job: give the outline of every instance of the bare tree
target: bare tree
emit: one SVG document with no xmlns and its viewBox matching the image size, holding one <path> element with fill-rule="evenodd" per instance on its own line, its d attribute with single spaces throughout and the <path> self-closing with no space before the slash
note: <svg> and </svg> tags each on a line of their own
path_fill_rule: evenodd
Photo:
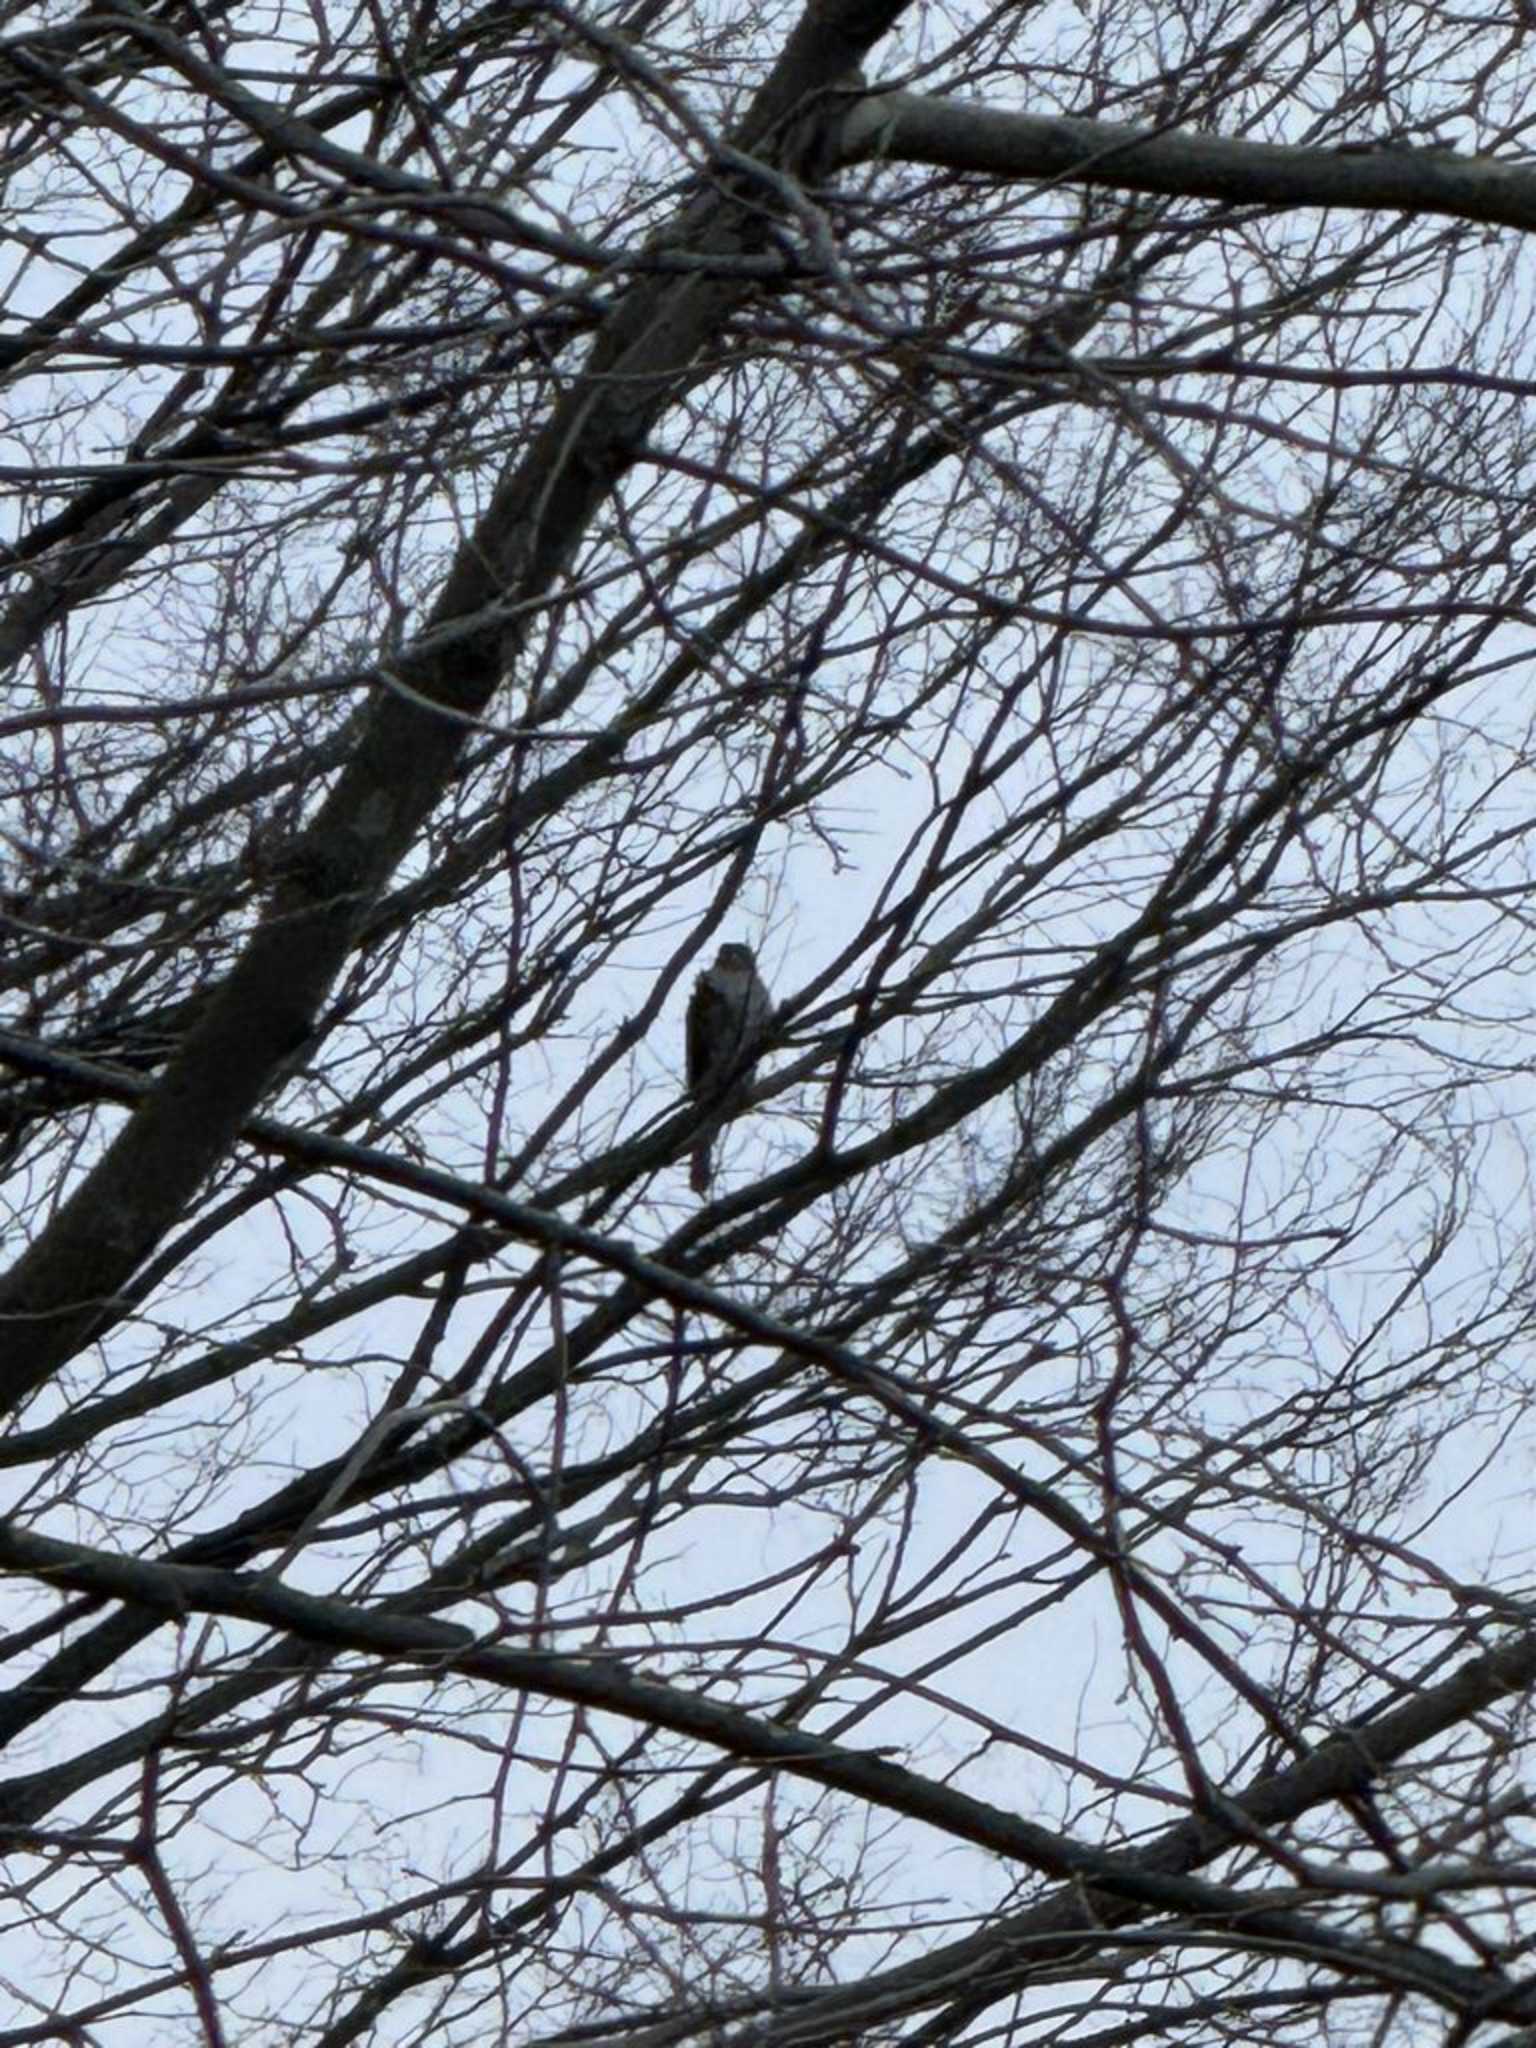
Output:
<svg viewBox="0 0 1536 2048">
<path fill-rule="evenodd" d="M 1525 1134 L 1532 1062 L 1536 440 L 1531 428 L 1532 24 L 1499 9 L 939 10 L 828 0 L 784 13 L 629 0 L 606 10 L 107 3 L 0 37 L 6 224 L 2 1030 L 4 1765 L 4 2048 L 30 2042 L 696 2044 L 1429 2041 L 1511 2048 L 1536 2040 L 1530 1363 L 1536 1300 Z M 685 1085 L 683 1008 L 720 945 L 753 948 L 777 1005 L 698 1201 L 686 1179 L 721 1110 Z"/>
</svg>

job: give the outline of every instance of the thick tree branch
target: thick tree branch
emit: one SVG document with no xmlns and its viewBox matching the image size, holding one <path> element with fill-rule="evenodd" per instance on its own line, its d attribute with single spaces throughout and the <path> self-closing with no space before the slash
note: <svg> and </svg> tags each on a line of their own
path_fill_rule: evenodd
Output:
<svg viewBox="0 0 1536 2048">
<path fill-rule="evenodd" d="M 841 131 L 841 160 L 846 164 L 877 160 L 920 163 L 1005 178 L 1094 184 L 1120 190 L 1209 199 L 1235 205 L 1309 206 L 1435 214 L 1526 229 L 1536 228 L 1536 169 L 1491 158 L 1412 148 L 1292 148 L 1184 130 L 1159 131 L 1115 123 L 1010 112 L 962 100 L 897 92 L 871 93 L 851 107 Z"/>
<path fill-rule="evenodd" d="M 1238 1929 L 1244 1939 L 1415 1992 L 1449 2008 L 1517 2021 L 1536 2019 L 1536 1991 L 1495 1971 L 1470 1968 L 1409 1942 L 1365 1943 L 1337 1932 L 1267 1895 L 1204 1882 L 1188 1873 L 1252 1831 L 1274 1829 L 1322 1802 L 1363 1791 L 1389 1762 L 1536 1682 L 1536 1630 L 1524 1629 L 1376 1718 L 1367 1718 L 1230 1804 L 1230 1820 L 1193 1816 L 1134 1853 L 1106 1852 L 908 1770 L 875 1752 L 852 1750 L 817 1735 L 636 1673 L 616 1658 L 565 1656 L 483 1643 L 467 1628 L 302 1593 L 267 1576 L 155 1564 L 53 1539 L 0 1522 L 0 1565 L 56 1584 L 176 1615 L 203 1613 L 242 1618 L 336 1652 L 351 1651 L 464 1675 L 667 1729 L 750 1763 L 764 1764 L 926 1824 L 1067 1883 L 1065 1892 L 951 1947 L 940 1967 L 941 1996 L 953 1995 L 957 1967 L 1005 1969 L 1014 1982 L 1047 1959 L 1033 1944 L 1054 1930 L 1078 1947 L 1101 1930 L 1157 1913 L 1175 1913 Z M 900 1990 L 934 1986 L 934 1957 L 889 1972 L 879 1986 L 886 2002 Z M 866 1981 L 854 1993 L 866 2001 L 876 1988 Z"/>
</svg>

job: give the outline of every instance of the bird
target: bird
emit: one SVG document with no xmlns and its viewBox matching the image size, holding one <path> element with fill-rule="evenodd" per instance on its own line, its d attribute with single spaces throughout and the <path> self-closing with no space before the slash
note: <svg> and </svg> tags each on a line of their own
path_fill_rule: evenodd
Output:
<svg viewBox="0 0 1536 2048">
<path fill-rule="evenodd" d="M 697 1104 L 719 1112 L 707 1122 L 694 1142 L 690 1164 L 690 1186 L 696 1194 L 707 1194 L 712 1178 L 712 1143 L 729 1112 L 729 1097 L 748 1080 L 768 1032 L 774 1005 L 757 969 L 752 948 L 742 943 L 723 943 L 712 965 L 697 977 L 688 1007 L 686 1043 L 688 1092 Z"/>
</svg>

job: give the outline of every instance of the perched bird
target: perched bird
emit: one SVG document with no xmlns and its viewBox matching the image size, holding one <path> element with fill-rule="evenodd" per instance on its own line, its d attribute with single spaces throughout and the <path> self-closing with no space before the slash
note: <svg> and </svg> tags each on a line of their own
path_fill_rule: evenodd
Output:
<svg viewBox="0 0 1536 2048">
<path fill-rule="evenodd" d="M 748 1080 L 769 1028 L 773 1007 L 768 991 L 757 972 L 752 948 L 740 943 L 722 944 L 713 964 L 697 978 L 687 1012 L 687 1082 L 689 1093 L 700 1106 L 720 1111 L 702 1128 L 691 1155 L 690 1184 L 695 1193 L 706 1194 L 711 1181 L 713 1140 L 729 1114 L 730 1096 Z"/>
</svg>

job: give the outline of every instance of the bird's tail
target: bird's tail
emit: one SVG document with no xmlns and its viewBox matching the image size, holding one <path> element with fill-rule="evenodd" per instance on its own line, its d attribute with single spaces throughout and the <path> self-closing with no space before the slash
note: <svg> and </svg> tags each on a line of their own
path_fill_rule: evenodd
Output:
<svg viewBox="0 0 1536 2048">
<path fill-rule="evenodd" d="M 702 1196 L 708 1192 L 712 1177 L 712 1143 L 706 1138 L 696 1143 L 691 1153 L 690 1168 L 690 1185 L 693 1192 Z"/>
</svg>

